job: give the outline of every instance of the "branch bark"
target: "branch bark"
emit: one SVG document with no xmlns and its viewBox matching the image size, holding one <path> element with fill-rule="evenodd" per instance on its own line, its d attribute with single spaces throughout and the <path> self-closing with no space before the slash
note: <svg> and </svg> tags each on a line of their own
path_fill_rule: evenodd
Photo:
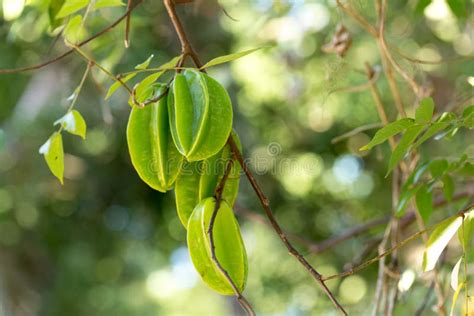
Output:
<svg viewBox="0 0 474 316">
<path fill-rule="evenodd" d="M 75 49 L 71 48 L 65 52 L 49 60 L 42 63 L 30 66 L 23 67 L 10 69 L 0 69 L 0 74 L 8 74 L 19 73 L 28 71 L 35 70 L 42 68 L 59 61 L 73 53 Z M 98 38 L 104 34 L 108 32 L 114 28 L 130 14 L 137 6 L 143 2 L 143 0 L 138 0 L 132 4 L 128 10 L 125 13 L 112 23 L 94 35 L 79 43 L 74 45 L 78 47 L 81 47 Z"/>
</svg>

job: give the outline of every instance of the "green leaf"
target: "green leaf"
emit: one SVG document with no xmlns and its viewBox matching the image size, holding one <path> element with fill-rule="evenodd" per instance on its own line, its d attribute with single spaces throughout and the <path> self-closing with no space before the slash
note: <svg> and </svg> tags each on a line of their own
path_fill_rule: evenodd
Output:
<svg viewBox="0 0 474 316">
<path fill-rule="evenodd" d="M 89 4 L 89 0 L 66 0 L 62 6 L 59 12 L 57 13 L 56 18 L 62 18 L 70 15 L 84 8 Z"/>
<path fill-rule="evenodd" d="M 53 30 L 55 29 L 62 24 L 62 19 L 57 19 L 56 16 L 65 2 L 65 0 L 50 0 L 48 8 L 48 15 L 51 28 Z"/>
<path fill-rule="evenodd" d="M 427 185 L 422 185 L 416 194 L 416 204 L 419 212 L 422 218 L 425 223 L 429 223 L 428 222 L 433 210 L 433 195 L 431 189 L 430 191 Z"/>
<path fill-rule="evenodd" d="M 463 125 L 466 127 L 471 129 L 474 128 L 474 105 L 472 105 L 465 108 L 462 115 L 463 121 Z"/>
<path fill-rule="evenodd" d="M 427 6 L 431 4 L 432 0 L 418 0 L 417 4 L 415 8 L 415 13 L 420 14 L 422 14 Z"/>
<path fill-rule="evenodd" d="M 458 288 L 460 284 L 459 281 L 459 272 L 460 266 L 462 262 L 462 256 L 457 262 L 454 267 L 451 273 L 451 281 L 450 283 L 453 290 L 456 291 Z"/>
<path fill-rule="evenodd" d="M 123 0 L 96 0 L 95 4 L 94 5 L 94 9 L 98 9 L 106 7 L 110 7 L 125 6 L 125 4 L 121 1 Z"/>
<path fill-rule="evenodd" d="M 152 84 L 156 82 L 160 76 L 165 72 L 163 71 L 159 71 L 161 72 L 154 73 L 146 77 L 139 83 L 134 87 L 136 101 L 140 103 L 145 101 L 150 95 L 150 89 L 153 89 Z"/>
<path fill-rule="evenodd" d="M 448 161 L 445 159 L 438 159 L 431 161 L 429 164 L 429 169 L 431 174 L 433 178 L 438 178 L 442 176 L 447 170 L 449 166 Z"/>
<path fill-rule="evenodd" d="M 117 80 L 110 86 L 105 97 L 106 100 L 110 98 L 118 88 L 122 86 L 122 83 Z M 132 73 L 130 74 L 129 74 L 123 78 L 121 78 L 121 80 L 124 84 L 125 83 L 136 76 L 136 73 Z"/>
<path fill-rule="evenodd" d="M 417 141 L 413 146 L 413 148 L 416 148 L 438 133 L 444 130 L 449 126 L 450 126 L 450 122 L 456 119 L 456 118 L 453 113 L 445 112 L 436 122 L 430 125 L 426 131 Z"/>
<path fill-rule="evenodd" d="M 461 229 L 458 230 L 458 238 L 462 246 L 463 246 L 463 250 L 466 252 L 470 245 L 470 241 L 471 241 L 473 235 L 474 223 L 474 208 L 464 214 L 464 220 Z"/>
<path fill-rule="evenodd" d="M 434 111 L 434 102 L 432 98 L 426 98 L 422 100 L 421 100 L 420 104 L 416 111 L 415 116 L 415 122 L 420 124 L 424 123 L 428 123 L 431 121 Z"/>
<path fill-rule="evenodd" d="M 63 185 L 64 165 L 64 153 L 63 148 L 62 137 L 60 133 L 56 132 L 39 148 L 39 153 L 43 155 L 48 166 L 53 175 L 57 177 Z"/>
<path fill-rule="evenodd" d="M 78 15 L 77 15 L 70 19 L 65 28 L 63 33 L 64 37 L 67 41 L 71 43 L 75 43 L 79 42 L 82 37 L 84 33 L 84 32 L 82 28 L 82 16 Z"/>
<path fill-rule="evenodd" d="M 414 124 L 414 120 L 410 118 L 404 118 L 388 124 L 376 132 L 375 136 L 373 138 L 367 145 L 363 146 L 360 150 L 368 150 L 379 144 L 383 143 L 389 138 L 398 134 L 410 127 Z"/>
<path fill-rule="evenodd" d="M 166 102 L 166 98 L 162 98 L 161 100 L 155 103 L 148 105 L 143 108 L 133 107 L 129 119 L 127 127 L 127 139 L 131 160 L 134 167 L 142 180 L 154 189 L 163 192 L 171 189 L 178 175 L 183 159 L 175 147 L 170 132 L 169 125 L 168 108 Z"/>
<path fill-rule="evenodd" d="M 441 254 L 449 242 L 457 231 L 461 225 L 463 219 L 459 216 L 455 216 L 457 217 L 450 218 L 438 224 L 430 236 L 428 240 L 426 249 L 424 253 L 423 262 L 423 268 L 424 272 L 432 270 L 435 266 Z"/>
<path fill-rule="evenodd" d="M 460 293 L 463 288 L 464 288 L 465 284 L 464 282 L 460 284 L 459 285 L 456 290 L 454 294 L 453 295 L 452 304 L 450 312 L 450 316 L 453 316 L 456 304 L 457 301 Z"/>
<path fill-rule="evenodd" d="M 469 0 L 447 0 L 447 3 L 454 15 L 459 18 L 465 18 L 468 16 L 468 12 Z"/>
<path fill-rule="evenodd" d="M 240 58 L 259 50 L 265 48 L 269 47 L 267 46 L 263 46 L 265 47 L 261 47 L 255 48 L 240 52 L 222 56 L 213 59 L 202 66 L 201 69 L 202 69 L 229 62 Z"/>
<path fill-rule="evenodd" d="M 173 139 L 177 148 L 186 158 L 189 162 L 202 160 L 211 157 L 220 151 L 226 143 L 232 128 L 232 117 L 233 117 L 231 100 L 226 90 L 216 81 L 207 75 L 194 69 L 188 69 L 176 75 L 168 97 L 168 102 L 170 117 L 170 122 Z"/>
<path fill-rule="evenodd" d="M 152 53 L 145 61 L 135 66 L 135 69 L 140 70 L 142 70 L 147 69 L 152 60 L 154 56 Z"/>
<path fill-rule="evenodd" d="M 85 121 L 81 114 L 76 110 L 72 110 L 65 115 L 54 123 L 55 125 L 59 124 L 68 132 L 74 135 L 80 136 L 84 139 L 86 138 L 86 134 L 87 126 Z"/>
<path fill-rule="evenodd" d="M 210 220 L 214 210 L 216 202 L 214 198 L 207 198 L 200 202 L 193 211 L 188 224 L 187 241 L 190 254 L 193 263 L 197 271 L 206 285 L 215 291 L 223 295 L 234 295 L 234 292 L 228 281 L 221 272 L 211 258 L 211 253 L 209 237 L 207 233 L 209 228 Z M 247 256 L 241 235 L 239 226 L 231 208 L 226 201 L 222 201 L 214 222 L 213 233 L 216 257 L 220 264 L 230 277 L 240 292 L 244 290 L 246 283 L 248 272 Z"/>
<path fill-rule="evenodd" d="M 419 187 L 414 187 L 416 188 L 405 188 L 400 195 L 398 203 L 395 212 L 395 216 L 400 217 L 404 215 L 409 202 L 414 195 L 416 194 Z"/>
<path fill-rule="evenodd" d="M 409 128 L 408 128 L 393 151 L 390 159 L 388 168 L 387 175 L 392 171 L 403 158 L 408 151 L 409 148 L 416 138 L 422 131 L 425 127 L 422 125 L 415 125 Z"/>
<path fill-rule="evenodd" d="M 447 174 L 445 174 L 442 179 L 443 185 L 443 189 L 444 195 L 447 201 L 451 201 L 454 193 L 454 189 L 455 185 L 453 179 Z"/>
</svg>

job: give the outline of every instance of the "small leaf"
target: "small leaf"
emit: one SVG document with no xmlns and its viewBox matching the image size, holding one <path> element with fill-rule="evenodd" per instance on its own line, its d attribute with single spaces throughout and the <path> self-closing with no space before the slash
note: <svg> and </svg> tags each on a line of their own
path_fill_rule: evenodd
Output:
<svg viewBox="0 0 474 316">
<path fill-rule="evenodd" d="M 458 238 L 465 252 L 468 248 L 473 235 L 474 223 L 474 209 L 471 209 L 471 210 L 465 213 L 464 216 L 464 220 L 461 229 L 458 230 Z"/>
<path fill-rule="evenodd" d="M 94 5 L 94 9 L 98 9 L 106 7 L 112 7 L 121 6 L 125 6 L 125 4 L 121 1 L 123 0 L 96 0 L 95 4 Z"/>
<path fill-rule="evenodd" d="M 457 300 L 458 300 L 459 295 L 461 291 L 465 285 L 464 281 L 463 283 L 459 284 L 459 285 L 456 290 L 454 294 L 453 295 L 452 304 L 450 314 L 450 316 L 453 316 Z"/>
<path fill-rule="evenodd" d="M 48 15 L 51 28 L 53 30 L 62 25 L 62 19 L 56 19 L 56 16 L 58 12 L 59 12 L 65 1 L 66 0 L 50 0 L 48 8 Z"/>
<path fill-rule="evenodd" d="M 429 165 L 430 172 L 433 178 L 437 178 L 442 176 L 446 171 L 448 169 L 449 165 L 446 159 L 437 159 L 432 161 L 431 161 Z"/>
<path fill-rule="evenodd" d="M 163 71 L 159 71 L 161 72 L 154 73 L 144 78 L 141 82 L 136 85 L 134 89 L 135 91 L 135 97 L 137 102 L 143 102 L 148 98 L 146 97 L 150 94 L 149 91 L 150 89 L 152 84 L 165 72 Z"/>
<path fill-rule="evenodd" d="M 407 130 L 400 140 L 398 144 L 393 151 L 390 159 L 388 168 L 387 175 L 392 171 L 403 158 L 407 152 L 410 146 L 416 138 L 422 131 L 425 127 L 422 125 L 415 125 L 407 129 Z"/>
<path fill-rule="evenodd" d="M 415 119 L 416 123 L 428 123 L 431 121 L 434 111 L 434 102 L 432 98 L 426 98 L 422 100 L 421 100 L 420 104 L 416 111 L 415 115 Z"/>
<path fill-rule="evenodd" d="M 459 271 L 462 260 L 462 258 L 460 258 L 455 265 L 451 273 L 451 281 L 450 283 L 453 290 L 455 291 L 458 289 L 459 285 Z"/>
<path fill-rule="evenodd" d="M 60 10 L 57 14 L 55 18 L 62 18 L 71 15 L 71 14 L 84 8 L 89 4 L 89 0 L 66 0 Z"/>
<path fill-rule="evenodd" d="M 70 19 L 65 28 L 63 33 L 66 40 L 71 43 L 77 43 L 80 39 L 83 33 L 82 26 L 82 16 L 78 15 L 77 15 Z"/>
<path fill-rule="evenodd" d="M 438 224 L 430 236 L 428 240 L 426 249 L 424 253 L 423 262 L 423 269 L 425 272 L 433 269 L 438 261 L 439 257 L 454 235 L 458 230 L 462 223 L 462 218 L 459 216 L 455 216 L 457 217 L 450 218 Z"/>
<path fill-rule="evenodd" d="M 443 189 L 444 195 L 447 201 L 451 201 L 454 193 L 454 189 L 455 185 L 453 179 L 447 174 L 445 175 L 444 175 L 442 179 L 443 185 Z"/>
<path fill-rule="evenodd" d="M 431 125 L 430 126 L 426 131 L 417 141 L 413 146 L 413 148 L 417 148 L 418 147 L 436 134 L 445 129 L 451 124 L 447 122 L 436 122 Z"/>
<path fill-rule="evenodd" d="M 261 49 L 269 47 L 267 46 L 263 46 L 265 47 L 260 47 L 236 53 L 226 55 L 215 58 L 203 65 L 201 68 L 202 69 L 228 62 L 238 59 L 254 52 Z"/>
<path fill-rule="evenodd" d="M 53 175 L 57 177 L 63 185 L 64 163 L 64 153 L 63 148 L 62 137 L 60 133 L 56 132 L 39 148 L 39 153 L 43 155 L 48 166 Z"/>
<path fill-rule="evenodd" d="M 431 192 L 427 186 L 428 185 L 422 185 L 416 194 L 416 204 L 419 212 L 422 218 L 425 223 L 429 223 L 428 222 L 433 210 L 433 197 L 432 190 Z"/>
<path fill-rule="evenodd" d="M 414 120 L 410 118 L 404 118 L 388 124 L 381 129 L 377 131 L 375 135 L 371 141 L 366 145 L 359 149 L 362 150 L 368 150 L 375 146 L 384 142 L 389 138 L 398 134 L 410 127 L 414 124 Z"/>
<path fill-rule="evenodd" d="M 60 123 L 65 130 L 70 133 L 81 137 L 84 139 L 86 138 L 86 134 L 87 126 L 85 121 L 81 114 L 76 110 L 72 110 L 65 115 L 54 123 L 56 125 Z"/>
<path fill-rule="evenodd" d="M 123 85 L 122 84 L 123 83 L 125 83 L 136 76 L 136 73 L 132 73 L 130 74 L 129 74 L 123 78 L 121 78 L 121 79 L 122 83 L 120 81 L 115 81 L 109 88 L 105 97 L 106 100 L 110 98 L 119 87 Z"/>
<path fill-rule="evenodd" d="M 142 70 L 147 69 L 152 60 L 154 56 L 152 53 L 145 61 L 135 66 L 135 69 L 140 70 Z"/>
<path fill-rule="evenodd" d="M 464 109 L 462 116 L 463 120 L 463 125 L 466 127 L 471 129 L 474 128 L 474 105 L 471 105 Z"/>
<path fill-rule="evenodd" d="M 419 188 L 420 187 L 416 187 L 414 188 L 407 188 L 403 190 L 401 194 L 395 211 L 395 216 L 400 217 L 404 215 L 409 202 L 411 199 L 416 193 Z"/>
</svg>

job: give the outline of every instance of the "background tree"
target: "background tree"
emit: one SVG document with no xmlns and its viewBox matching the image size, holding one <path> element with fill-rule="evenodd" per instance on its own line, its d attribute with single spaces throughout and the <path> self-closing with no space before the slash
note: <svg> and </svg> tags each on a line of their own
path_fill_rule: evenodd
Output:
<svg viewBox="0 0 474 316">
<path fill-rule="evenodd" d="M 250 166 L 268 198 L 278 221 L 304 256 L 325 277 L 336 275 L 327 285 L 350 315 L 366 315 L 369 307 L 380 305 L 379 314 L 448 314 L 453 302 L 449 277 L 460 256 L 465 256 L 456 286 L 462 290 L 455 313 L 466 313 L 471 293 L 462 278 L 472 270 L 472 249 L 467 241 L 462 246 L 454 240 L 440 258 L 435 272 L 423 273 L 422 256 L 432 232 L 456 225 L 466 241 L 472 239 L 466 226 L 455 215 L 460 211 L 467 215 L 472 201 L 472 127 L 473 71 L 472 4 L 467 1 L 430 1 L 367 2 L 199 1 L 177 7 L 194 48 L 204 62 L 228 53 L 271 44 L 275 45 L 233 62 L 209 69 L 209 73 L 227 87 L 234 104 L 234 127 L 242 139 L 244 156 L 250 158 Z M 243 313 L 233 299 L 228 300 L 209 291 L 198 278 L 188 258 L 184 232 L 175 211 L 172 194 L 160 194 L 142 183 L 131 166 L 125 139 L 125 128 L 129 113 L 127 90 L 120 88 L 109 99 L 103 100 L 113 82 L 103 70 L 116 75 L 130 71 L 154 53 L 151 66 L 163 64 L 179 53 L 180 44 L 162 2 L 132 2 L 128 50 L 124 45 L 127 6 L 116 6 L 120 1 L 93 1 L 78 12 L 83 19 L 77 23 L 69 16 L 57 18 L 69 1 L 27 1 L 3 0 L 0 24 L 0 69 L 10 69 L 43 63 L 70 49 L 72 53 L 49 65 L 24 73 L 0 70 L 0 245 L 0 310 L 13 315 L 97 314 L 142 315 L 218 315 Z M 242 177 L 240 193 L 235 210 L 240 220 L 249 259 L 249 279 L 245 293 L 257 313 L 311 315 L 338 313 L 322 291 L 287 252 L 267 224 L 251 186 Z M 86 140 L 64 134 L 65 186 L 49 175 L 42 157 L 34 154 L 56 128 L 50 125 L 65 113 L 72 102 L 68 99 L 82 81 L 74 106 L 89 125 Z M 391 137 L 378 138 L 391 143 L 360 151 L 383 125 L 409 116 L 426 129 L 436 125 L 439 129 L 422 143 L 424 133 L 412 138 L 410 154 L 395 149 L 412 126 L 401 123 L 402 128 L 385 130 Z M 61 37 L 77 43 L 101 31 L 122 16 L 124 20 L 79 50 L 95 60 L 88 64 L 75 47 L 64 47 Z M 338 274 L 364 262 L 375 263 L 344 279 Z M 434 117 L 430 116 L 430 101 L 419 102 L 429 95 L 434 99 Z M 423 176 L 415 181 L 409 176 L 417 169 Z M 448 225 L 436 225 L 449 217 Z M 386 177 L 390 163 L 394 170 Z"/>
</svg>

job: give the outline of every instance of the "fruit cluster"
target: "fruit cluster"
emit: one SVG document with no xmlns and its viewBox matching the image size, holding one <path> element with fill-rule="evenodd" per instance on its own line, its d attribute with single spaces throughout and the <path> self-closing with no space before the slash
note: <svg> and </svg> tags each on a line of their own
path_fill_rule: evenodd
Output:
<svg viewBox="0 0 474 316">
<path fill-rule="evenodd" d="M 233 288 L 224 274 L 212 257 L 213 251 L 218 262 L 227 273 L 239 291 L 244 289 L 247 276 L 247 258 L 238 223 L 233 213 L 232 208 L 238 194 L 240 167 L 234 160 L 231 148 L 227 143 L 228 138 L 232 136 L 240 150 L 241 145 L 237 134 L 232 131 L 232 106 L 230 98 L 225 88 L 207 74 L 194 69 L 186 69 L 181 73 L 177 73 L 168 90 L 164 84 L 154 84 L 151 88 L 150 94 L 159 95 L 166 91 L 167 95 L 156 102 L 142 108 L 134 106 L 131 112 L 127 128 L 127 139 L 132 163 L 141 179 L 151 187 L 164 193 L 174 187 L 177 212 L 180 219 L 187 231 L 187 241 L 191 258 L 196 269 L 205 283 L 211 288 L 224 295 L 234 295 Z M 222 196 L 212 230 L 214 245 L 212 250 L 208 232 L 212 215 L 216 206 L 215 190 L 225 173 L 229 161 L 232 161 L 227 180 L 223 189 Z"/>
</svg>

